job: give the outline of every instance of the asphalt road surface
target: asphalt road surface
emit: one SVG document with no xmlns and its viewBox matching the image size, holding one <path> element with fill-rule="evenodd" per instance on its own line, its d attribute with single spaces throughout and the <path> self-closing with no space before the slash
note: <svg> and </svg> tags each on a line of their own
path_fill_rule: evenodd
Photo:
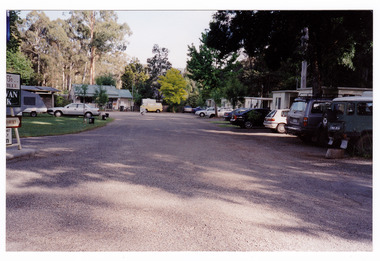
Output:
<svg viewBox="0 0 380 261">
<path fill-rule="evenodd" d="M 23 147 L 39 150 L 34 158 L 7 161 L 6 169 L 6 251 L 372 251 L 372 160 L 358 158 L 324 159 L 326 149 L 304 144 L 293 136 L 273 133 L 266 129 L 241 130 L 222 125 L 219 120 L 198 118 L 192 114 L 149 113 L 145 115 L 128 112 L 113 112 L 110 116 L 117 119 L 105 127 L 78 134 L 22 139 Z"/>
</svg>

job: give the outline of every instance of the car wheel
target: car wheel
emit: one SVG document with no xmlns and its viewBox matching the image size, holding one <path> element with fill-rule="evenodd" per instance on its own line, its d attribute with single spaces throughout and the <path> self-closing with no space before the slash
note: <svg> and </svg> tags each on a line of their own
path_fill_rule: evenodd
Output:
<svg viewBox="0 0 380 261">
<path fill-rule="evenodd" d="M 360 137 L 355 144 L 354 149 L 354 153 L 363 156 L 371 156 L 373 151 L 373 145 L 372 134 L 368 133 L 369 134 L 365 134 Z"/>
<path fill-rule="evenodd" d="M 33 111 L 33 112 L 30 113 L 31 118 L 32 117 L 36 117 L 37 115 L 37 113 Z"/>
<path fill-rule="evenodd" d="M 158 109 L 157 108 L 156 113 L 160 113 L 160 110 Z"/>
<path fill-rule="evenodd" d="M 91 118 L 92 117 L 92 113 L 90 112 L 86 112 L 85 115 L 86 118 Z"/>
<path fill-rule="evenodd" d="M 278 124 L 276 129 L 278 133 L 285 133 L 286 132 L 285 125 L 286 124 L 281 123 L 279 124 Z"/>
<path fill-rule="evenodd" d="M 205 112 L 204 114 L 203 112 L 199 114 L 200 117 L 204 117 L 205 116 Z"/>
<path fill-rule="evenodd" d="M 248 129 L 252 128 L 253 126 L 253 124 L 249 121 L 247 121 L 244 123 L 244 127 Z"/>
<path fill-rule="evenodd" d="M 61 117 L 62 116 L 62 112 L 60 111 L 56 111 L 54 114 L 55 117 Z"/>
</svg>

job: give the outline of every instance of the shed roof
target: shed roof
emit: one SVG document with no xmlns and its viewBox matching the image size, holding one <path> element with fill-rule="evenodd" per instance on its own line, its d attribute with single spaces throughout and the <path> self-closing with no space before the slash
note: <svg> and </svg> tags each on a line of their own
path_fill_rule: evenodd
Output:
<svg viewBox="0 0 380 261">
<path fill-rule="evenodd" d="M 87 88 L 86 95 L 84 96 L 89 97 L 93 97 L 95 94 L 96 90 L 100 87 L 106 90 L 106 92 L 109 98 L 132 98 L 132 96 L 129 90 L 123 89 L 118 89 L 114 86 L 98 85 L 88 85 Z M 83 96 L 79 94 L 81 90 L 80 87 L 83 85 L 76 84 L 73 84 L 74 95 L 79 96 Z"/>
<path fill-rule="evenodd" d="M 50 87 L 44 86 L 26 86 L 22 85 L 21 88 L 23 90 L 39 92 L 60 92 L 60 90 Z"/>
</svg>

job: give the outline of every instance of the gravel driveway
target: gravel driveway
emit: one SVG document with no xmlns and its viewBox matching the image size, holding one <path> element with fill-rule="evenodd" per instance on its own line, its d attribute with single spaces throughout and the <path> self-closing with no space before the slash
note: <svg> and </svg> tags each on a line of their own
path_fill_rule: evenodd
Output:
<svg viewBox="0 0 380 261">
<path fill-rule="evenodd" d="M 137 113 L 125 112 L 113 112 L 110 116 L 117 119 L 105 127 L 77 134 L 51 137 L 28 138 L 22 140 L 23 147 L 37 149 L 36 157 L 26 160 L 12 160 L 7 162 L 6 185 L 6 251 L 372 251 L 372 160 L 350 158 L 337 160 L 325 159 L 326 149 L 303 144 L 295 136 L 276 134 L 266 129 L 245 130 L 226 127 L 212 119 L 202 119 L 191 114 L 149 113 L 143 116 Z"/>
</svg>

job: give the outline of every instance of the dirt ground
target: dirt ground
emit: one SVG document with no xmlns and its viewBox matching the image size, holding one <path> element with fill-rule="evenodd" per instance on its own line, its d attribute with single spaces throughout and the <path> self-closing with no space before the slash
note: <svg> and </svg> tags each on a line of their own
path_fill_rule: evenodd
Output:
<svg viewBox="0 0 380 261">
<path fill-rule="evenodd" d="M 248 130 L 238 129 L 222 123 L 220 119 L 202 119 L 191 114 L 151 113 L 144 115 L 128 112 L 113 112 L 110 116 L 117 119 L 106 127 L 78 134 L 50 137 L 28 138 L 22 140 L 23 147 L 37 149 L 36 157 L 30 159 L 8 161 L 6 165 L 6 251 L 231 251 L 235 252 L 288 251 L 365 251 L 373 251 L 372 160 L 359 158 L 329 159 L 324 158 L 327 149 L 304 144 L 294 136 L 274 133 L 262 128 Z"/>
</svg>

